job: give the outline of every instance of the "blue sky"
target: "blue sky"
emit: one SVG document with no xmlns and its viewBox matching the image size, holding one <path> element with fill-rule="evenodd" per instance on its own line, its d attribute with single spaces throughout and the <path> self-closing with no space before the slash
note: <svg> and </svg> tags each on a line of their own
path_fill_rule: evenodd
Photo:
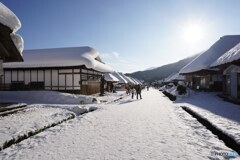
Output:
<svg viewBox="0 0 240 160">
<path fill-rule="evenodd" d="M 240 34 L 240 23 L 239 18 L 240 12 L 239 8 L 240 4 L 240 0 L 201 0 L 197 1 L 193 0 L 3 0 L 0 1 L 13 11 L 19 18 L 22 24 L 22 28 L 18 32 L 24 38 L 25 44 L 25 49 L 51 48 L 81 46 L 91 46 L 98 50 L 101 54 L 103 59 L 114 67 L 117 71 L 130 72 L 141 70 L 151 67 L 155 67 L 174 62 L 202 51 L 206 49 L 223 35 L 236 34 Z M 202 31 L 201 39 L 193 43 L 191 37 L 187 39 L 183 38 L 183 34 L 190 24 L 198 24 Z"/>
</svg>

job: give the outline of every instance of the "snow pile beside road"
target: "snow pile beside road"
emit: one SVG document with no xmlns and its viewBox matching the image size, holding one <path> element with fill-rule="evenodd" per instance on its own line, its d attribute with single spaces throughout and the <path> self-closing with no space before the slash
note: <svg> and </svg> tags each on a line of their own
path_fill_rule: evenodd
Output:
<svg viewBox="0 0 240 160">
<path fill-rule="evenodd" d="M 160 90 L 158 91 L 165 91 L 166 89 L 166 85 L 164 85 L 158 89 Z"/>
<path fill-rule="evenodd" d="M 65 109 L 72 112 L 76 114 L 76 116 L 90 112 L 91 112 L 98 109 L 99 107 L 100 106 L 90 104 L 86 105 L 63 105 L 59 104 L 55 105 L 54 104 L 50 105 L 42 105 L 46 107 L 58 108 Z"/>
<path fill-rule="evenodd" d="M 54 91 L 0 91 L 0 102 L 3 103 L 18 103 L 37 104 L 88 104 L 95 103 L 97 102 L 96 98 L 90 96 L 80 95 L 71 94 L 58 92 Z"/>
<path fill-rule="evenodd" d="M 19 139 L 29 136 L 34 133 L 51 126 L 69 118 L 74 117 L 73 113 L 70 112 L 64 109 L 56 108 L 51 108 L 43 107 L 39 105 L 32 105 L 31 108 L 21 111 L 16 114 L 8 115 L 9 116 L 0 117 L 0 150 L 10 144 L 19 141 Z"/>
<path fill-rule="evenodd" d="M 216 93 L 208 93 L 204 92 L 204 93 L 199 92 L 201 93 L 196 93 L 192 95 L 191 94 L 191 98 L 186 98 L 178 99 L 175 103 L 179 106 L 184 106 L 190 109 L 194 112 L 196 113 L 203 118 L 207 120 L 213 125 L 220 130 L 231 137 L 239 144 L 240 144 L 240 109 L 239 105 L 237 105 L 227 102 L 223 101 L 223 100 L 216 96 Z"/>
<path fill-rule="evenodd" d="M 97 99 L 101 102 L 106 103 L 110 103 L 118 100 L 123 98 L 127 96 L 125 89 L 124 91 L 116 91 L 116 93 L 107 92 L 106 91 L 104 96 L 98 96 Z"/>
<path fill-rule="evenodd" d="M 177 96 L 178 95 L 177 88 L 176 86 L 172 86 L 172 87 L 165 90 L 167 92 L 175 96 Z"/>
</svg>

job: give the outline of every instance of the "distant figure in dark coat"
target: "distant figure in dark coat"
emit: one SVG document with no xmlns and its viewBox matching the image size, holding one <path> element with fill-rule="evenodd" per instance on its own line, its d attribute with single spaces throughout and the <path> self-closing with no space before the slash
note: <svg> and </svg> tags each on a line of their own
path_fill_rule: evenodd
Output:
<svg viewBox="0 0 240 160">
<path fill-rule="evenodd" d="M 140 99 L 142 99 L 141 92 L 141 86 L 139 85 L 136 86 L 137 100 L 138 98 L 138 94 L 140 97 Z"/>
</svg>

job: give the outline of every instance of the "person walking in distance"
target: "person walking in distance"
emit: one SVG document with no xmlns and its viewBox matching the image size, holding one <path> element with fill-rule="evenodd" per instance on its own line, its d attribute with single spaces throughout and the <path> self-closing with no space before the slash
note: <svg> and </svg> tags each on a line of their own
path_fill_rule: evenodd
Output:
<svg viewBox="0 0 240 160">
<path fill-rule="evenodd" d="M 132 95 L 132 100 L 134 97 L 134 95 L 136 91 L 134 87 L 131 87 L 130 92 Z"/>
<path fill-rule="evenodd" d="M 141 92 L 141 86 L 139 85 L 137 85 L 136 89 L 137 97 L 138 100 L 138 94 L 140 97 L 140 99 L 142 99 Z"/>
</svg>

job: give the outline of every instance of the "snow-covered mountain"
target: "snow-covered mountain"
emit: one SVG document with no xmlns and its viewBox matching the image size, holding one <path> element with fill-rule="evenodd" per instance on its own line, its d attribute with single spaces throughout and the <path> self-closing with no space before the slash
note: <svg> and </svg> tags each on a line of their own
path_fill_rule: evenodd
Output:
<svg viewBox="0 0 240 160">
<path fill-rule="evenodd" d="M 143 71 L 139 71 L 128 74 L 129 75 L 132 77 L 146 81 L 151 81 L 158 80 L 166 77 L 173 73 L 176 73 L 182 68 L 198 56 L 199 56 L 199 54 L 195 54 L 194 56 L 188 57 L 177 62 L 165 65 L 159 67 L 155 67 L 151 69 L 151 68 L 148 69 Z"/>
<path fill-rule="evenodd" d="M 156 68 L 158 67 L 150 67 L 146 69 L 143 71 L 151 70 Z"/>
</svg>

